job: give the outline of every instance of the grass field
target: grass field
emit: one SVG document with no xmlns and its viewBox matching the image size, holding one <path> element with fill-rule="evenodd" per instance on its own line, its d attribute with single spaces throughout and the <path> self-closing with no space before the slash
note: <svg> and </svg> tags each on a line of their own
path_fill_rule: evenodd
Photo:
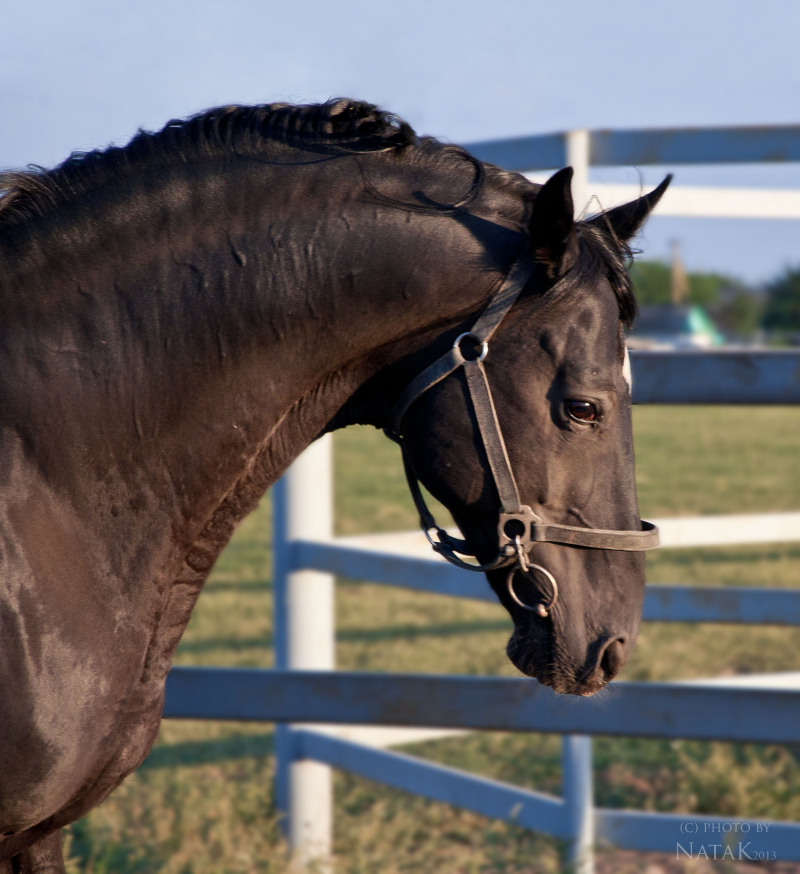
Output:
<svg viewBox="0 0 800 874">
<path fill-rule="evenodd" d="M 273 801 L 272 726 L 165 721 L 157 745 L 144 766 L 103 805 L 71 828 L 67 837 L 70 872 L 162 872 L 170 874 L 289 871 Z M 641 505 L 644 516 L 800 510 L 800 410 L 765 408 L 676 408 L 638 408 L 635 413 Z M 540 874 L 562 870 L 558 841 L 400 793 L 345 774 L 336 774 L 336 872 L 351 874 L 510 872 Z M 799 750 L 748 745 L 605 738 L 595 741 L 596 800 L 599 805 L 800 820 Z M 497 606 L 342 580 L 337 584 L 337 662 L 343 669 L 515 675 L 503 652 L 510 622 Z M 178 664 L 271 666 L 269 499 L 256 513 L 245 522 L 216 567 L 178 651 Z M 653 680 L 800 668 L 800 629 L 646 623 L 624 679 Z M 409 529 L 416 524 L 395 447 L 376 433 L 357 428 L 336 436 L 338 534 Z M 560 792 L 559 740 L 556 736 L 490 733 L 416 745 L 415 754 L 543 791 Z M 654 582 L 791 587 L 800 583 L 800 544 L 722 549 L 662 551 L 648 558 L 648 579 Z M 608 871 L 645 871 L 652 860 L 624 856 L 609 863 Z"/>
</svg>

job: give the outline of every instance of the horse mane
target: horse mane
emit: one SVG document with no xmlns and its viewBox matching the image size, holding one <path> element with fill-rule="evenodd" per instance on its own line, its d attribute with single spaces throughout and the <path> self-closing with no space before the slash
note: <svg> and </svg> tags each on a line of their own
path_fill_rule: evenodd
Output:
<svg viewBox="0 0 800 874">
<path fill-rule="evenodd" d="M 64 202 L 126 175 L 137 168 L 157 162 L 170 165 L 182 165 L 191 160 L 236 154 L 263 158 L 270 144 L 280 142 L 289 145 L 298 145 L 328 154 L 342 154 L 399 149 L 420 143 L 414 130 L 398 117 L 368 103 L 339 98 L 320 104 L 298 106 L 282 103 L 253 106 L 223 106 L 183 119 L 172 120 L 156 133 L 142 130 L 125 146 L 73 153 L 67 160 L 52 170 L 33 165 L 24 170 L 0 173 L 0 230 L 14 220 L 39 217 Z"/>
<path fill-rule="evenodd" d="M 36 166 L 0 173 L 0 231 L 6 230 L 14 223 L 41 217 L 74 198 L 130 175 L 138 169 L 160 163 L 164 166 L 183 166 L 194 160 L 239 155 L 269 160 L 269 146 L 280 143 L 331 156 L 412 149 L 415 159 L 427 164 L 441 161 L 452 166 L 472 165 L 474 178 L 465 195 L 450 204 L 417 203 L 385 197 L 373 190 L 375 198 L 408 210 L 454 213 L 466 209 L 479 195 L 488 176 L 495 185 L 515 190 L 526 200 L 533 193 L 530 184 L 519 175 L 479 161 L 460 147 L 443 143 L 432 137 L 418 137 L 411 126 L 395 115 L 366 102 L 337 98 L 322 104 L 297 105 L 277 103 L 252 106 L 226 105 L 182 119 L 171 120 L 158 132 L 139 131 L 127 145 L 74 153 L 53 170 Z M 596 226 L 584 221 L 576 226 L 583 242 L 575 269 L 547 295 L 555 299 L 570 289 L 570 276 L 596 276 L 605 271 L 618 299 L 621 322 L 630 328 L 637 311 L 628 269 L 631 251 Z"/>
</svg>

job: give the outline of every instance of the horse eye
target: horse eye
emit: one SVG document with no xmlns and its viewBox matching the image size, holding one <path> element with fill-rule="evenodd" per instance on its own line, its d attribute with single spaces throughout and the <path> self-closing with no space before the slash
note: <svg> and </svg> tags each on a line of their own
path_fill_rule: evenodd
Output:
<svg viewBox="0 0 800 874">
<path fill-rule="evenodd" d="M 582 423 L 593 423 L 599 420 L 599 412 L 595 404 L 589 401 L 572 399 L 565 401 L 565 409 L 570 418 Z"/>
</svg>

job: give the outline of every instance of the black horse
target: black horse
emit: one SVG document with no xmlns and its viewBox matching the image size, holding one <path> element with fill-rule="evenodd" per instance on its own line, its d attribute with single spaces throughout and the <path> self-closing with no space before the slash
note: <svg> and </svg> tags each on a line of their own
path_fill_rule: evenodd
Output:
<svg viewBox="0 0 800 874">
<path fill-rule="evenodd" d="M 157 733 L 170 659 L 210 569 L 237 524 L 305 446 L 323 432 L 358 422 L 389 429 L 401 443 L 413 484 L 417 476 L 452 512 L 466 542 L 453 541 L 420 510 L 439 552 L 476 555 L 515 624 L 508 655 L 521 670 L 562 692 L 589 694 L 609 682 L 635 644 L 643 594 L 643 549 L 653 539 L 640 523 L 635 496 L 629 386 L 625 379 L 623 329 L 636 314 L 626 266 L 628 243 L 663 191 L 575 224 L 568 169 L 542 187 L 476 160 L 461 149 L 416 136 L 410 126 L 366 104 L 339 100 L 320 106 L 225 107 L 136 136 L 128 146 L 73 156 L 56 169 L 8 173 L 0 178 L 0 856 L 0 872 L 63 871 L 58 830 L 100 802 L 146 756 Z"/>
</svg>

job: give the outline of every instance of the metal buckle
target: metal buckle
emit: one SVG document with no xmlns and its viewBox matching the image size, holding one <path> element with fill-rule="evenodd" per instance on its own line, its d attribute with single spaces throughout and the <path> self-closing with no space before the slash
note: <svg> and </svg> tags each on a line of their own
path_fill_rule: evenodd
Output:
<svg viewBox="0 0 800 874">
<path fill-rule="evenodd" d="M 511 513 L 500 513 L 498 524 L 498 539 L 500 554 L 511 557 L 521 549 L 525 553 L 529 552 L 534 541 L 533 528 L 540 519 L 528 505 L 521 505 L 518 511 Z"/>
</svg>

